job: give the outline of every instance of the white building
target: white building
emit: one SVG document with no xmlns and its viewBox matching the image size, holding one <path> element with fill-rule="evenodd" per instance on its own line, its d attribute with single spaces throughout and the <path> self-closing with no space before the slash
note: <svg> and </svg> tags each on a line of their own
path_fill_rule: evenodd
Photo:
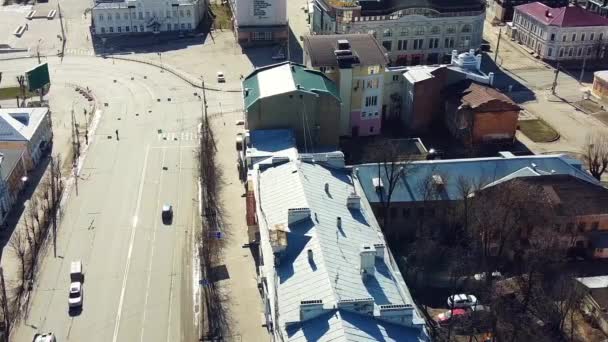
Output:
<svg viewBox="0 0 608 342">
<path fill-rule="evenodd" d="M 265 43 L 286 42 L 288 35 L 288 25 L 286 0 L 230 0 L 231 7 L 233 14 L 233 22 L 239 44 L 244 45 L 251 45 Z"/>
<path fill-rule="evenodd" d="M 538 2 L 527 4 L 515 7 L 513 22 L 513 36 L 519 43 L 523 44 L 535 52 L 541 59 L 554 61 L 577 60 L 581 61 L 587 58 L 602 58 L 604 53 L 603 48 L 603 42 L 608 35 L 608 19 L 579 7 L 573 6 L 568 7 L 552 8 Z"/>
<path fill-rule="evenodd" d="M 344 167 L 344 156 L 340 151 L 322 154 L 301 154 L 297 160 L 286 158 L 273 158 L 273 164 L 256 167 L 251 174 L 255 190 L 255 202 L 260 241 L 259 285 L 263 292 L 266 325 L 273 335 L 273 341 L 367 341 L 419 342 L 428 340 L 424 320 L 416 307 L 378 224 L 359 184 L 350 171 Z"/>
<path fill-rule="evenodd" d="M 178 32 L 191 31 L 195 29 L 206 14 L 207 4 L 206 0 L 173 0 L 169 1 L 151 0 L 124 0 L 126 1 L 98 2 L 92 9 L 92 22 L 93 32 L 98 35 L 126 34 L 148 32 L 156 33 L 173 31 Z"/>
<path fill-rule="evenodd" d="M 314 0 L 311 30 L 317 34 L 350 33 L 371 33 L 387 50 L 392 63 L 396 65 L 407 65 L 449 63 L 452 50 L 467 51 L 472 48 L 478 48 L 482 42 L 483 26 L 485 18 L 485 1 L 475 0 L 431 0 L 357 1 L 344 1 Z"/>
</svg>

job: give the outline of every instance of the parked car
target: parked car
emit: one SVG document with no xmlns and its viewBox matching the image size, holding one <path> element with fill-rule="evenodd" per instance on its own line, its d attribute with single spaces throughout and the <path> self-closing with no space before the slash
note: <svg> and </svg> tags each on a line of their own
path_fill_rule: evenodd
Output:
<svg viewBox="0 0 608 342">
<path fill-rule="evenodd" d="M 172 205 L 168 204 L 164 204 L 162 208 L 161 218 L 162 218 L 163 223 L 168 224 L 170 224 L 173 218 L 173 212 Z"/>
<path fill-rule="evenodd" d="M 222 71 L 218 71 L 217 74 L 217 79 L 218 83 L 224 83 L 226 81 L 225 78 L 224 73 Z"/>
<path fill-rule="evenodd" d="M 78 282 L 74 282 L 70 284 L 69 299 L 69 307 L 71 308 L 78 307 L 82 307 L 83 297 L 82 283 Z"/>
<path fill-rule="evenodd" d="M 448 297 L 447 302 L 449 308 L 465 308 L 476 305 L 477 303 L 477 299 L 474 295 L 462 294 L 458 294 Z"/>
<path fill-rule="evenodd" d="M 40 334 L 38 334 L 38 333 L 34 335 L 33 342 L 56 342 L 56 339 L 53 333 L 51 331 L 50 333 Z"/>
<path fill-rule="evenodd" d="M 436 320 L 440 325 L 444 325 L 449 324 L 452 320 L 453 318 L 458 317 L 463 317 L 467 315 L 467 311 L 463 309 L 455 309 L 453 310 L 449 310 L 444 312 L 437 315 Z"/>
<path fill-rule="evenodd" d="M 474 275 L 474 279 L 478 281 L 482 281 L 485 280 L 486 276 L 486 273 L 478 273 Z M 500 272 L 496 271 L 495 271 L 491 273 L 491 278 L 493 279 L 497 279 L 502 278 L 502 274 Z"/>
</svg>

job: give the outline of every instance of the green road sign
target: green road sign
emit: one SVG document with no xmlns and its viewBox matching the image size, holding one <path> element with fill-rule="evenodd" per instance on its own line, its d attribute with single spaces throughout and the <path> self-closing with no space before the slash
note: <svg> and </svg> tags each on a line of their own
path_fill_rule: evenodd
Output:
<svg viewBox="0 0 608 342">
<path fill-rule="evenodd" d="M 43 63 L 27 71 L 26 72 L 26 76 L 28 84 L 28 90 L 31 92 L 35 91 L 44 87 L 50 83 L 50 79 L 48 67 L 48 63 Z"/>
</svg>

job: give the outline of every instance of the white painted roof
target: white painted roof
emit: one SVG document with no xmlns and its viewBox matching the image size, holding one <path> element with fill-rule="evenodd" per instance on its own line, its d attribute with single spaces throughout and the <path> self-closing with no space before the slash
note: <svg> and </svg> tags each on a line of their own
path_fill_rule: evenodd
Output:
<svg viewBox="0 0 608 342">
<path fill-rule="evenodd" d="M 593 289 L 608 288 L 608 275 L 604 276 L 600 276 L 588 277 L 577 278 L 577 280 L 590 289 Z"/>
<path fill-rule="evenodd" d="M 0 108 L 0 141 L 29 141 L 35 133 L 43 119 L 48 112 L 48 108 L 42 107 L 38 108 Z"/>
<path fill-rule="evenodd" d="M 270 68 L 258 74 L 258 80 L 260 92 L 260 97 L 266 97 L 288 92 L 296 90 L 296 87 L 293 75 L 290 69 L 290 64 L 288 63 L 273 68 Z"/>
<path fill-rule="evenodd" d="M 418 341 L 421 330 L 384 322 L 373 316 L 349 312 L 336 308 L 338 300 L 345 299 L 373 298 L 376 315 L 381 304 L 414 304 L 411 296 L 387 248 L 382 258 L 375 258 L 375 274 L 364 282 L 360 274 L 360 249 L 365 244 L 387 244 L 365 198 L 361 199 L 361 210 L 349 210 L 346 205 L 347 197 L 353 192 L 364 194 L 356 181 L 355 185 L 346 169 L 329 168 L 318 163 L 298 161 L 291 161 L 286 163 L 260 171 L 256 169 L 256 201 L 261 240 L 260 244 L 264 260 L 263 272 L 268 280 L 272 311 L 276 307 L 279 311 L 279 321 L 274 324 L 284 333 L 285 341 Z M 280 227 L 287 232 L 287 245 L 284 255 L 276 261 L 269 240 L 269 229 Z M 323 300 L 324 315 L 300 323 L 300 302 L 305 300 Z M 310 218 L 294 224 L 288 225 L 288 212 L 289 208 L 310 208 Z M 411 325 L 424 326 L 416 310 Z M 341 229 L 337 225 L 337 217 L 341 217 Z M 274 297 L 279 305 L 274 305 Z M 309 249 L 313 257 L 309 258 Z"/>
</svg>

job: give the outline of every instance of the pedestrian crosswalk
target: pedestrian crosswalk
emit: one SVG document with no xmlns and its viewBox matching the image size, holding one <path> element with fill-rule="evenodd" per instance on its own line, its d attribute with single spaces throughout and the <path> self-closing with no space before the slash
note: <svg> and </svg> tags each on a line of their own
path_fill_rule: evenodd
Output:
<svg viewBox="0 0 608 342">
<path fill-rule="evenodd" d="M 72 55 L 89 56 L 93 56 L 95 55 L 94 51 L 88 49 L 70 48 L 66 48 L 65 50 L 65 54 L 68 55 Z"/>
<path fill-rule="evenodd" d="M 199 133 L 195 131 L 191 131 L 193 132 L 168 132 L 158 133 L 158 140 L 161 141 L 197 141 L 199 138 Z"/>
</svg>

